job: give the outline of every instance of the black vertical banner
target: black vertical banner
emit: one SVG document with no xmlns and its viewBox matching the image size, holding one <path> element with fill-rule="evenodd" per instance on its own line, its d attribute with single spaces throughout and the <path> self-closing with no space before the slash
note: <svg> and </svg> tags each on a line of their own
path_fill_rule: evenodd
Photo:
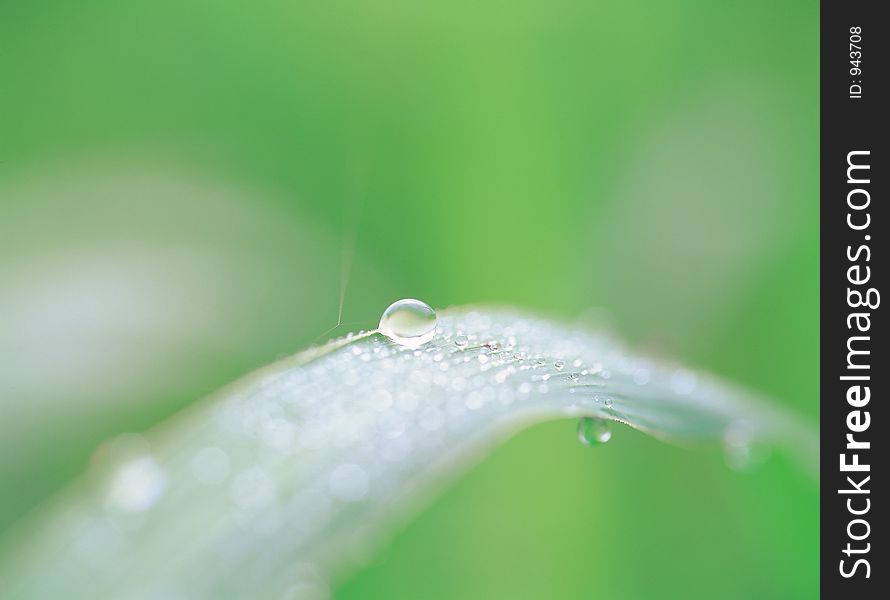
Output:
<svg viewBox="0 0 890 600">
<path fill-rule="evenodd" d="M 890 101 L 883 80 L 888 74 L 887 52 L 888 24 L 878 15 L 882 2 L 823 0 L 821 34 L 821 533 L 821 589 L 823 598 L 856 599 L 887 597 L 890 566 L 887 562 L 885 520 L 888 482 L 885 460 L 890 434 L 886 425 L 890 370 L 885 351 L 888 336 L 881 295 L 886 288 L 888 266 L 884 236 L 890 235 L 884 205 L 887 200 L 885 134 Z"/>
</svg>

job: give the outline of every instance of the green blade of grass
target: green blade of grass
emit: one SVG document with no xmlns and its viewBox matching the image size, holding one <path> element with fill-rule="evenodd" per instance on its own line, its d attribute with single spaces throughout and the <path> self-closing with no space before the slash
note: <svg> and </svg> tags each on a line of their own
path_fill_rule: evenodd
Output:
<svg viewBox="0 0 890 600">
<path fill-rule="evenodd" d="M 435 340 L 419 348 L 400 347 L 378 334 L 341 339 L 290 357 L 248 376 L 143 435 L 123 435 L 99 447 L 85 476 L 6 535 L 0 566 L 0 590 L 12 598 L 309 598 L 326 597 L 332 581 L 359 565 L 392 528 L 464 466 L 484 455 L 484 450 L 527 424 L 554 418 L 579 417 L 618 421 L 661 438 L 689 444 L 724 443 L 735 457 L 746 457 L 754 446 L 779 445 L 812 468 L 816 455 L 816 433 L 774 406 L 698 373 L 630 356 L 616 341 L 510 311 L 455 309 L 441 313 Z"/>
</svg>

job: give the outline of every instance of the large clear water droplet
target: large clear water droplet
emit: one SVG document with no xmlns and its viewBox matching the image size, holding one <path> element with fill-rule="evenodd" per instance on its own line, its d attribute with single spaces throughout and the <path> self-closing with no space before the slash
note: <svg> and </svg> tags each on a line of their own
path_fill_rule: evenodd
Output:
<svg viewBox="0 0 890 600">
<path fill-rule="evenodd" d="M 612 435 L 610 426 L 607 420 L 590 417 L 583 417 L 578 422 L 577 431 L 578 437 L 582 444 L 589 446 L 594 446 L 603 444 L 609 441 Z"/>
<path fill-rule="evenodd" d="M 412 299 L 402 299 L 391 304 L 384 312 L 380 320 L 378 331 L 400 345 L 414 347 L 427 343 L 434 337 L 437 323 L 437 317 L 435 311 L 428 305 L 420 300 Z"/>
</svg>

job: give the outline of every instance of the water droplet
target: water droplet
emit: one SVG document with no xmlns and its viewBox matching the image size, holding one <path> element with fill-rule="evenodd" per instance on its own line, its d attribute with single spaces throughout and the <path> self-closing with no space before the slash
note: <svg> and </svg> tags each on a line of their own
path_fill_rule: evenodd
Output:
<svg viewBox="0 0 890 600">
<path fill-rule="evenodd" d="M 723 435 L 723 443 L 726 462 L 733 469 L 743 471 L 750 469 L 764 461 L 767 453 L 766 448 L 757 441 L 752 427 L 747 422 L 734 422 L 727 427 Z"/>
<path fill-rule="evenodd" d="M 378 331 L 400 345 L 411 347 L 419 346 L 428 342 L 435 336 L 437 320 L 435 311 L 428 305 L 420 300 L 412 299 L 402 299 L 390 305 L 384 312 L 380 320 Z"/>
<path fill-rule="evenodd" d="M 500 344 L 496 341 L 492 340 L 493 341 L 486 342 L 484 346 L 493 352 L 498 350 L 500 348 Z"/>
<path fill-rule="evenodd" d="M 468 337 L 464 335 L 459 335 L 454 338 L 454 343 L 457 347 L 462 349 L 467 347 L 469 343 Z"/>
<path fill-rule="evenodd" d="M 606 398 L 604 402 L 604 405 L 608 408 L 612 408 L 614 404 L 613 400 L 610 398 Z"/>
<path fill-rule="evenodd" d="M 612 435 L 610 426 L 607 420 L 590 417 L 585 417 L 578 420 L 577 433 L 578 437 L 581 443 L 587 446 L 594 446 L 603 444 L 609 441 Z"/>
<path fill-rule="evenodd" d="M 137 456 L 120 465 L 114 473 L 106 498 L 109 506 L 126 511 L 138 512 L 148 510 L 162 497 L 166 488 L 167 476 L 152 456 Z"/>
<path fill-rule="evenodd" d="M 570 373 L 565 376 L 566 380 L 572 383 L 577 383 L 580 379 L 580 378 L 579 374 L 575 373 Z"/>
<path fill-rule="evenodd" d="M 559 371 L 563 370 L 565 366 L 565 362 L 561 360 L 558 360 L 554 362 L 554 367 Z"/>
</svg>

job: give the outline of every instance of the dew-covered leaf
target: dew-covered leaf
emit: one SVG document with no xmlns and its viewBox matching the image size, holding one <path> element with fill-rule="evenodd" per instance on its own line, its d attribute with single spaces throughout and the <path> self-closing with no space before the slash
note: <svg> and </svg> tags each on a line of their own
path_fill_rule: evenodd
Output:
<svg viewBox="0 0 890 600">
<path fill-rule="evenodd" d="M 587 444 L 605 443 L 611 437 L 605 421 L 621 422 L 663 439 L 686 443 L 725 444 L 731 461 L 746 462 L 756 447 L 779 446 L 812 469 L 816 459 L 816 433 L 778 408 L 693 371 L 630 356 L 615 340 L 506 310 L 453 309 L 440 314 L 434 339 L 418 347 L 399 345 L 379 334 L 353 335 L 292 356 L 248 376 L 147 433 L 120 436 L 99 447 L 84 477 L 6 536 L 0 571 L 0 589 L 13 598 L 325 598 L 333 581 L 360 564 L 394 526 L 464 466 L 484 455 L 483 450 L 528 424 L 554 418 L 579 417 L 579 437 Z"/>
</svg>

